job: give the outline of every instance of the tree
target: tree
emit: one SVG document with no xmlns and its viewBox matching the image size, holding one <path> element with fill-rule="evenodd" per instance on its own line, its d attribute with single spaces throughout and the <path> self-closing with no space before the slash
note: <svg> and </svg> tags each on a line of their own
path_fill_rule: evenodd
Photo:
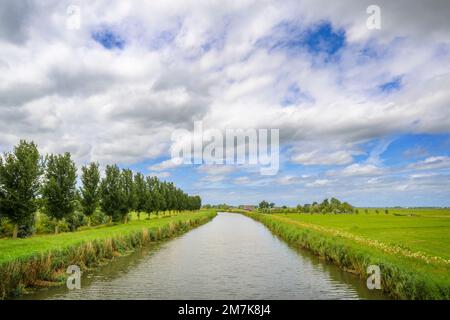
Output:
<svg viewBox="0 0 450 320">
<path fill-rule="evenodd" d="M 148 186 L 142 173 L 136 173 L 134 177 L 135 202 L 135 208 L 133 208 L 137 211 L 138 219 L 140 219 L 140 213 L 145 211 L 146 207 L 146 205 L 147 197 L 151 197 L 148 191 Z"/>
<path fill-rule="evenodd" d="M 75 163 L 71 159 L 70 153 L 66 153 L 63 155 L 51 155 L 46 158 L 46 167 L 44 184 L 42 190 L 42 194 L 44 205 L 44 213 L 56 220 L 55 231 L 56 235 L 58 232 L 58 222 L 62 219 L 74 213 L 77 192 L 76 187 L 77 171 Z"/>
<path fill-rule="evenodd" d="M 304 204 L 303 209 L 303 210 L 305 213 L 309 213 L 311 208 L 311 205 L 309 204 Z"/>
<path fill-rule="evenodd" d="M 264 200 L 260 202 L 258 206 L 259 209 L 263 211 L 265 211 L 269 209 L 270 205 L 267 201 Z"/>
<path fill-rule="evenodd" d="M 100 183 L 100 179 L 99 164 L 93 162 L 86 166 L 82 166 L 82 174 L 81 178 L 82 186 L 80 190 L 80 201 L 82 208 L 84 214 L 89 217 L 94 213 L 99 203 L 100 195 L 99 191 Z"/>
<path fill-rule="evenodd" d="M 201 208 L 201 204 L 202 205 L 200 196 L 196 195 L 197 196 L 192 196 L 187 198 L 188 206 L 186 209 L 191 210 L 198 210 Z"/>
<path fill-rule="evenodd" d="M 330 199 L 330 208 L 333 212 L 337 213 L 340 212 L 341 206 L 341 202 L 337 199 L 333 197 L 333 198 Z"/>
<path fill-rule="evenodd" d="M 100 189 L 100 201 L 101 207 L 104 213 L 110 217 L 110 221 L 117 221 L 123 218 L 123 213 L 125 209 L 126 205 L 126 201 L 124 193 L 122 188 L 121 175 L 120 170 L 117 165 L 107 165 L 105 171 L 105 178 L 101 180 Z"/>
<path fill-rule="evenodd" d="M 170 208 L 170 199 L 168 199 L 167 194 L 167 189 L 166 182 L 161 182 L 155 177 L 156 184 L 155 193 L 158 198 L 158 209 L 163 212 L 164 216 L 164 212 Z"/>
<path fill-rule="evenodd" d="M 122 214 L 124 219 L 124 223 L 127 223 L 128 219 L 128 213 L 134 209 L 136 205 L 136 198 L 134 182 L 133 177 L 133 172 L 129 169 L 123 169 L 121 175 L 121 187 L 123 191 L 124 197 L 124 205 Z"/>
<path fill-rule="evenodd" d="M 354 208 L 349 203 L 345 202 L 341 203 L 341 212 L 346 213 L 353 213 Z"/>
<path fill-rule="evenodd" d="M 36 145 L 32 142 L 28 142 L 21 140 L 11 153 L 5 153 L 3 157 L 0 156 L 0 210 L 11 222 L 14 226 L 13 235 L 13 239 L 17 238 L 20 226 L 27 225 L 33 220 L 34 214 L 37 208 L 36 198 L 39 190 L 39 178 L 42 172 L 41 158 Z"/>
<path fill-rule="evenodd" d="M 331 208 L 328 199 L 324 199 L 320 205 L 319 204 L 319 208 L 320 212 L 325 213 L 329 212 Z"/>
</svg>

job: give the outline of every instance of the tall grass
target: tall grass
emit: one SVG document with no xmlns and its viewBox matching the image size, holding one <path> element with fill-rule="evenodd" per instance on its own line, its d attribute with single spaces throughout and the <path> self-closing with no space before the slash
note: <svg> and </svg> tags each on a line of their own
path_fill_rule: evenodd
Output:
<svg viewBox="0 0 450 320">
<path fill-rule="evenodd" d="M 209 221 L 217 214 L 214 212 L 209 212 L 202 215 L 192 217 L 185 220 L 173 221 L 169 221 L 163 226 L 144 227 L 140 230 L 121 235 L 114 234 L 109 238 L 86 241 L 79 244 L 56 250 L 51 250 L 47 252 L 42 252 L 31 257 L 17 259 L 0 264 L 0 299 L 4 299 L 8 297 L 24 293 L 28 287 L 46 285 L 57 282 L 61 284 L 66 278 L 65 270 L 70 265 L 78 265 L 81 269 L 85 269 L 97 266 L 103 263 L 107 260 L 127 253 L 150 242 L 158 241 L 168 239 L 185 232 Z"/>
<path fill-rule="evenodd" d="M 381 270 L 381 283 L 383 291 L 396 299 L 450 299 L 450 289 L 449 268 L 445 265 L 438 265 L 420 266 L 420 262 L 410 258 L 391 255 L 381 251 L 363 246 L 344 238 L 329 235 L 293 224 L 270 215 L 245 211 L 245 215 L 262 223 L 292 246 L 304 248 L 337 265 L 346 270 L 351 271 L 363 278 L 367 278 L 366 270 L 369 265 L 379 265 Z"/>
</svg>

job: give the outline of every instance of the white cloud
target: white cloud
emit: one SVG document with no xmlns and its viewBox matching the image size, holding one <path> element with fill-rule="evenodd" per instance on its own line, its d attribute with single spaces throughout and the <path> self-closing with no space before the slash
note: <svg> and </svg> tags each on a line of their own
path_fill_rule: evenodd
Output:
<svg viewBox="0 0 450 320">
<path fill-rule="evenodd" d="M 193 121 L 202 120 L 209 128 L 280 128 L 281 146 L 290 150 L 281 157 L 300 165 L 347 165 L 333 177 L 339 179 L 387 174 L 382 164 L 382 155 L 389 144 L 384 137 L 399 134 L 433 134 L 450 132 L 450 23 L 447 16 L 450 2 L 442 0 L 432 1 L 424 11 L 422 2 L 380 0 L 377 4 L 382 8 L 382 29 L 373 33 L 365 27 L 367 1 L 347 0 L 338 3 L 322 0 L 307 1 L 287 0 L 282 2 L 253 0 L 236 2 L 186 1 L 140 1 L 130 2 L 101 0 L 94 3 L 83 0 L 77 2 L 82 12 L 82 29 L 66 30 L 66 3 L 54 1 L 43 4 L 37 1 L 7 2 L 0 7 L 0 150 L 7 150 L 21 138 L 37 141 L 42 152 L 71 152 L 78 163 L 91 162 L 131 164 L 170 156 L 171 134 L 177 128 L 191 129 Z M 300 47 L 295 50 L 264 48 L 259 40 L 274 35 L 274 29 L 284 23 L 292 23 L 302 30 L 322 21 L 330 21 L 334 28 L 345 28 L 347 39 L 338 59 L 328 62 Z M 109 28 L 125 39 L 124 50 L 106 50 L 92 39 L 91 32 L 104 27 Z M 448 167 L 448 156 L 428 158 L 407 168 L 411 170 L 435 170 Z M 232 169 L 224 167 L 198 169 L 210 179 L 223 182 Z M 378 86 L 399 76 L 403 79 L 400 90 L 388 94 L 379 92 Z M 287 106 L 281 104 L 293 84 L 309 99 L 300 99 Z M 381 140 L 365 163 L 354 163 L 357 155 L 363 154 L 367 142 Z M 250 186 L 272 187 L 275 180 L 242 178 L 234 180 Z M 169 159 L 147 169 L 163 174 L 176 167 Z M 317 189 L 329 183 L 319 172 L 317 180 L 308 183 Z M 289 186 L 297 180 L 287 174 L 277 179 L 280 184 Z M 434 188 L 431 183 L 423 187 Z"/>
<path fill-rule="evenodd" d="M 316 150 L 309 152 L 296 154 L 290 159 L 295 163 L 306 165 L 342 165 L 347 164 L 352 162 L 352 156 L 350 152 L 342 150 L 341 151 L 327 152 L 324 150 Z"/>
<path fill-rule="evenodd" d="M 333 181 L 334 180 L 324 179 L 317 179 L 310 183 L 307 183 L 307 186 L 312 187 L 322 187 L 330 185 Z"/>
<path fill-rule="evenodd" d="M 355 163 L 353 164 L 348 166 L 340 170 L 336 171 L 330 171 L 327 173 L 331 176 L 339 176 L 343 177 L 360 176 L 368 176 L 379 175 L 385 172 L 385 170 L 384 169 L 371 164 L 365 164 Z"/>
<path fill-rule="evenodd" d="M 177 167 L 181 165 L 180 163 L 175 160 L 177 159 L 167 159 L 169 160 L 165 160 L 159 163 L 148 167 L 149 170 L 158 171 L 163 171 L 168 169 L 172 169 Z"/>
<path fill-rule="evenodd" d="M 301 178 L 297 176 L 291 175 L 284 175 L 277 179 L 276 182 L 282 185 L 287 185 L 298 184 L 301 180 Z"/>
<path fill-rule="evenodd" d="M 432 156 L 434 157 L 429 157 L 422 161 L 409 165 L 408 167 L 413 169 L 420 170 L 429 170 L 446 168 L 450 168 L 450 157 L 444 156 Z"/>
</svg>

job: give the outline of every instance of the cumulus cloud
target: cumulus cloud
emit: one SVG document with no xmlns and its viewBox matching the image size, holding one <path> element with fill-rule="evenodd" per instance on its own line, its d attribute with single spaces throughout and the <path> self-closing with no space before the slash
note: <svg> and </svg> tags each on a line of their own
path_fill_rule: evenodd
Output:
<svg viewBox="0 0 450 320">
<path fill-rule="evenodd" d="M 429 2 L 380 0 L 382 27 L 377 31 L 366 29 L 367 7 L 372 1 L 343 0 L 339 2 L 286 0 L 281 2 L 252 0 L 236 2 L 186 1 L 177 0 L 169 1 L 79 1 L 81 29 L 67 29 L 67 5 L 58 1 L 41 2 L 28 0 L 20 2 L 9 1 L 0 7 L 0 150 L 8 150 L 21 138 L 37 141 L 42 152 L 72 152 L 77 162 L 98 161 L 105 163 L 136 164 L 170 156 L 172 132 L 177 129 L 191 129 L 194 121 L 202 120 L 206 127 L 222 130 L 229 128 L 279 128 L 283 166 L 293 166 L 297 169 L 319 165 L 331 166 L 336 178 L 364 177 L 385 174 L 382 158 L 391 141 L 389 137 L 404 134 L 446 134 L 450 132 L 450 24 L 448 17 L 450 2 L 443 0 Z M 413 154 L 419 158 L 425 154 L 429 158 L 410 166 L 409 170 L 433 170 L 446 167 L 449 160 L 418 149 Z M 233 173 L 229 167 L 201 167 L 193 170 L 207 179 L 223 182 Z M 149 167 L 150 171 L 164 174 L 176 166 L 170 159 Z M 300 172 L 285 173 L 277 181 L 282 185 L 296 184 Z M 243 177 L 233 182 L 263 187 L 269 184 L 268 179 L 246 181 Z M 315 180 L 306 182 L 316 188 L 327 185 L 322 171 Z M 113 39 L 120 39 L 120 45 L 105 46 L 99 32 Z M 326 31 L 326 36 L 315 34 L 321 41 L 307 39 L 318 30 Z M 378 140 L 378 149 L 369 144 Z M 337 40 L 330 44 L 326 37 Z"/>
</svg>

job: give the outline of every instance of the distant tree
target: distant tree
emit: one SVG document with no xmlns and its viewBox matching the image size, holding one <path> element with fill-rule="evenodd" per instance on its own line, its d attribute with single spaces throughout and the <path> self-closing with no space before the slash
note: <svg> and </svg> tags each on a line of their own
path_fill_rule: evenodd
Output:
<svg viewBox="0 0 450 320">
<path fill-rule="evenodd" d="M 320 210 L 319 204 L 318 203 L 314 201 L 311 205 L 310 212 L 313 213 L 318 213 Z"/>
<path fill-rule="evenodd" d="M 389 214 L 389 210 L 387 209 L 385 209 L 385 214 Z"/>
<path fill-rule="evenodd" d="M 6 216 L 14 226 L 13 233 L 13 238 L 16 239 L 19 232 L 19 227 L 32 224 L 37 205 L 36 199 L 39 189 L 39 178 L 42 172 L 41 158 L 36 145 L 32 142 L 28 142 L 21 140 L 17 146 L 15 146 L 13 152 L 7 153 L 0 157 L 0 213 Z"/>
<path fill-rule="evenodd" d="M 269 209 L 270 205 L 267 201 L 264 200 L 260 202 L 258 206 L 259 209 L 263 211 L 267 211 Z"/>
<path fill-rule="evenodd" d="M 310 213 L 311 205 L 309 204 L 304 204 L 303 208 L 303 212 L 306 213 Z"/>
<path fill-rule="evenodd" d="M 42 189 L 42 194 L 44 206 L 44 213 L 50 217 L 56 220 L 55 229 L 55 234 L 58 234 L 58 222 L 62 219 L 74 213 L 77 193 L 76 187 L 77 171 L 75 163 L 72 161 L 70 153 L 66 153 L 62 155 L 49 155 L 46 159 L 46 167 L 44 183 Z"/>
<path fill-rule="evenodd" d="M 368 209 L 366 209 L 364 210 L 365 214 L 368 214 Z"/>
<path fill-rule="evenodd" d="M 93 162 L 86 166 L 82 166 L 82 173 L 81 178 L 82 186 L 80 189 L 80 202 L 83 214 L 89 217 L 94 213 L 99 204 L 100 196 L 100 177 L 99 164 Z M 90 226 L 90 218 L 88 223 Z"/>
<path fill-rule="evenodd" d="M 349 203 L 345 202 L 342 202 L 344 203 L 341 203 L 340 207 L 340 211 L 343 213 L 352 213 L 354 209 L 353 206 L 352 207 Z"/>
<path fill-rule="evenodd" d="M 331 209 L 330 204 L 328 200 L 329 199 L 324 199 L 320 205 L 319 206 L 319 211 L 323 213 L 331 212 L 330 211 Z"/>
<path fill-rule="evenodd" d="M 337 199 L 333 197 L 333 198 L 330 199 L 330 210 L 331 210 L 336 213 L 339 213 L 341 210 L 341 202 Z"/>
<path fill-rule="evenodd" d="M 273 209 L 275 207 L 275 203 L 273 202 L 272 201 L 269 205 L 269 208 Z"/>
</svg>

